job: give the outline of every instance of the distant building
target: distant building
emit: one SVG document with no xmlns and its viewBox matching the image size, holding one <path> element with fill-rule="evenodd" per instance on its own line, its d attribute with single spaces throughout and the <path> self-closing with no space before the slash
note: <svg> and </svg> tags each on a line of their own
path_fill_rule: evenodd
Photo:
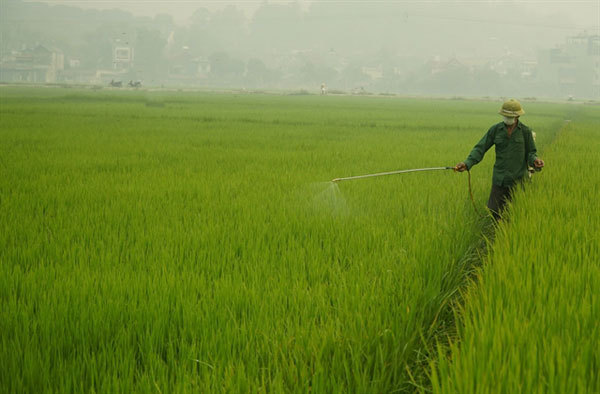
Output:
<svg viewBox="0 0 600 394">
<path fill-rule="evenodd" d="M 194 57 L 187 46 L 180 48 L 171 48 L 170 52 L 168 55 L 169 65 L 167 82 L 176 85 L 191 85 L 200 84 L 202 79 L 203 80 L 207 79 L 210 73 L 210 63 L 208 59 L 204 57 Z"/>
<path fill-rule="evenodd" d="M 79 68 L 81 65 L 81 61 L 79 59 L 71 58 L 73 59 L 69 59 L 69 67 L 73 69 L 75 68 Z"/>
<path fill-rule="evenodd" d="M 0 80 L 4 82 L 54 83 L 59 80 L 61 72 L 64 72 L 64 54 L 60 49 L 38 45 L 33 48 L 14 52 L 0 63 Z"/>
<path fill-rule="evenodd" d="M 76 68 L 71 69 L 67 74 L 69 76 L 65 80 L 72 82 L 85 82 L 94 84 L 115 86 L 119 84 L 122 86 L 130 80 L 134 79 L 132 76 L 135 58 L 134 53 L 134 48 L 128 44 L 125 40 L 119 39 L 114 39 L 112 46 L 112 68 L 104 69 L 100 69 L 80 70 Z"/>
<path fill-rule="evenodd" d="M 129 46 L 114 45 L 113 48 L 113 68 L 116 70 L 128 70 L 133 68 L 134 62 L 134 48 Z"/>
<path fill-rule="evenodd" d="M 567 38 L 566 42 L 558 47 L 540 52 L 538 56 L 538 68 L 537 83 L 547 89 L 547 94 L 565 97 L 573 96 L 599 99 L 600 95 L 600 35 L 589 35 L 584 33 L 576 36 Z"/>
<path fill-rule="evenodd" d="M 491 60 L 487 63 L 487 67 L 501 76 L 510 76 L 514 78 L 518 77 L 524 80 L 531 79 L 536 72 L 538 64 L 536 60 L 527 60 L 522 57 L 512 53 L 507 53 L 499 57 Z"/>
<path fill-rule="evenodd" d="M 211 71 L 211 67 L 210 63 L 208 59 L 204 57 L 199 57 L 194 59 L 195 64 L 197 64 L 197 76 L 202 79 L 203 79 L 207 78 Z"/>
<path fill-rule="evenodd" d="M 96 70 L 84 67 L 81 59 L 75 57 L 65 56 L 65 69 L 61 71 L 59 81 L 64 83 L 81 84 L 86 84 L 90 82 L 93 78 L 95 74 Z"/>
<path fill-rule="evenodd" d="M 361 68 L 362 73 L 363 73 L 368 76 L 373 80 L 378 80 L 382 78 L 383 78 L 383 69 L 381 66 L 371 67 L 365 66 Z"/>
<path fill-rule="evenodd" d="M 425 63 L 425 69 L 428 70 L 431 75 L 452 71 L 459 70 L 470 72 L 470 68 L 460 61 L 455 57 L 452 57 L 446 60 L 442 59 L 438 54 L 430 59 Z"/>
</svg>

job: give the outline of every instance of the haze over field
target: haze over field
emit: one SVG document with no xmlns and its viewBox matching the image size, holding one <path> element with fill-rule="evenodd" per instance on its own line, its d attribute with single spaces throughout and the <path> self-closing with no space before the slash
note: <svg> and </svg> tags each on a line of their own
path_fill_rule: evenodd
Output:
<svg viewBox="0 0 600 394">
<path fill-rule="evenodd" d="M 266 1 L 262 0 L 234 1 L 219 1 L 185 0 L 163 1 L 131 0 L 126 1 L 110 0 L 42 0 L 46 3 L 76 6 L 84 8 L 107 9 L 120 9 L 139 16 L 154 17 L 159 14 L 164 13 L 172 15 L 177 22 L 184 24 L 189 22 L 190 15 L 201 7 L 214 11 L 221 10 L 232 5 L 244 11 L 246 15 L 250 16 L 266 3 L 280 5 L 295 3 L 304 11 L 309 10 L 311 6 L 317 3 L 322 3 L 334 4 L 340 7 L 346 8 L 355 6 L 360 3 L 369 4 L 373 7 L 383 3 L 394 4 L 409 8 L 420 4 L 437 6 L 448 5 L 458 10 L 465 12 L 471 16 L 488 17 L 490 11 L 496 13 L 498 9 L 513 8 L 517 14 L 528 14 L 537 15 L 540 20 L 547 22 L 549 18 L 562 21 L 561 25 L 572 23 L 581 27 L 587 26 L 591 28 L 598 25 L 598 4 L 595 0 L 573 1 L 533 1 L 523 0 L 501 1 L 455 1 L 451 0 L 439 1 L 393 1 L 319 0 L 314 1 L 304 0 L 292 1 L 286 0 Z"/>
<path fill-rule="evenodd" d="M 174 85 L 274 89 L 317 89 L 323 83 L 332 90 L 455 95 L 513 95 L 599 98 L 600 92 L 600 2 L 596 1 L 302 1 L 140 1 L 50 0 L 42 3 L 7 0 L 2 3 L 2 59 L 6 69 L 14 52 L 40 44 L 57 48 L 64 54 L 67 69 L 79 69 L 55 77 L 56 81 L 105 83 L 111 80 L 141 80 L 147 85 Z M 17 78 L 5 70 L 1 79 L 10 82 Z M 118 47 L 130 50 L 125 58 L 119 58 Z"/>
</svg>

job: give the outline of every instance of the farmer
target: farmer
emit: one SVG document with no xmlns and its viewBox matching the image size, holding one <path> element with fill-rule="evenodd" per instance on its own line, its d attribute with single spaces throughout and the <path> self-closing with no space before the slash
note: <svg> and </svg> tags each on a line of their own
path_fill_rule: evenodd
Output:
<svg viewBox="0 0 600 394">
<path fill-rule="evenodd" d="M 513 189 L 515 185 L 522 182 L 527 172 L 528 165 L 540 170 L 544 165 L 544 161 L 538 158 L 535 143 L 530 129 L 524 124 L 519 121 L 519 117 L 525 113 L 518 101 L 513 99 L 504 102 L 499 114 L 503 116 L 503 121 L 491 127 L 483 137 L 475 146 L 466 160 L 457 164 L 455 170 L 461 172 L 468 170 L 481 161 L 491 146 L 495 144 L 496 161 L 494 166 L 491 191 L 487 205 L 496 221 L 500 216 L 505 205 L 511 198 Z"/>
</svg>

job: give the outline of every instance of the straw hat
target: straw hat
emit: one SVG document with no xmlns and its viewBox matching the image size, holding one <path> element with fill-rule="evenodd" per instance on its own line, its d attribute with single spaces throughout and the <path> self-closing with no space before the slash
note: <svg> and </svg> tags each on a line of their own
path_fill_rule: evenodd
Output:
<svg viewBox="0 0 600 394">
<path fill-rule="evenodd" d="M 517 117 L 522 115 L 526 112 L 522 108 L 521 104 L 516 99 L 511 99 L 504 102 L 501 109 L 498 113 L 504 116 L 509 117 Z"/>
</svg>

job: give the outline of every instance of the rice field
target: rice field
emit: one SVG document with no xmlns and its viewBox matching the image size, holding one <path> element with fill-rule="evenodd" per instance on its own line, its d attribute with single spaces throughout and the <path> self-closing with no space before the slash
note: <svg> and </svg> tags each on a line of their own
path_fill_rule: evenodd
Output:
<svg viewBox="0 0 600 394">
<path fill-rule="evenodd" d="M 118 92 L 0 87 L 0 390 L 7 392 L 350 392 L 363 393 L 409 392 L 426 388 L 463 391 L 441 372 L 455 373 L 458 356 L 439 358 L 430 350 L 438 337 L 454 331 L 455 313 L 447 306 L 467 285 L 477 264 L 472 254 L 490 222 L 480 219 L 470 203 L 466 175 L 445 171 L 408 174 L 331 184 L 333 178 L 408 168 L 451 166 L 464 159 L 489 126 L 497 121 L 498 101 L 423 100 L 381 97 L 291 96 L 170 92 Z M 578 133 L 560 129 L 577 108 L 570 104 L 524 103 L 527 114 L 522 120 L 536 131 L 538 149 L 558 161 L 566 153 L 551 149 Z M 483 265 L 482 288 L 487 290 L 485 272 L 518 262 L 512 256 L 532 241 L 524 229 L 532 227 L 530 215 L 547 224 L 542 210 L 525 209 L 528 200 L 520 195 L 510 222 L 501 226 L 489 259 L 507 261 Z M 471 173 L 476 204 L 483 208 L 489 191 L 493 158 L 492 151 Z M 550 164 L 525 192 L 542 194 L 563 175 Z M 552 226 L 547 226 L 528 251 L 549 246 Z M 510 232 L 523 232 L 514 248 L 510 247 Z M 588 242 L 593 235 L 576 232 L 575 242 Z M 473 290 L 464 316 L 476 302 L 479 293 Z M 597 313 L 597 300 L 589 298 L 590 312 Z M 597 138 L 594 126 L 587 127 L 588 138 Z M 561 183 L 565 193 L 574 185 L 588 184 Z M 589 355 L 589 365 L 597 365 L 597 356 Z M 490 300 L 483 297 L 477 315 Z M 554 202 L 544 202 L 544 209 L 551 210 Z M 573 197 L 588 205 L 582 194 Z M 467 338 L 468 327 L 458 331 Z M 494 289 L 491 298 L 503 297 Z"/>
</svg>

